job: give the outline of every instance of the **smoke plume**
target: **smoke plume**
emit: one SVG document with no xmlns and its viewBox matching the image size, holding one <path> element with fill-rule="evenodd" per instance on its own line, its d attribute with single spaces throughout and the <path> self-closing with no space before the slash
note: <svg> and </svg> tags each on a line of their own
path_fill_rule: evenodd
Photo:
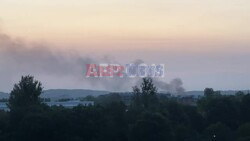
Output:
<svg viewBox="0 0 250 141">
<path fill-rule="evenodd" d="M 2 33 L 0 33 L 0 90 L 5 91 L 10 91 L 14 83 L 18 81 L 22 75 L 34 75 L 36 79 L 40 80 L 45 85 L 45 89 L 52 88 L 65 88 L 100 89 L 112 91 L 130 91 L 132 86 L 136 85 L 140 78 L 130 78 L 126 77 L 120 78 L 121 77 L 107 78 L 106 77 L 100 78 L 85 78 L 86 70 L 86 64 L 99 64 L 105 62 L 105 63 L 114 64 L 114 63 L 119 64 L 119 62 L 112 59 L 108 56 L 99 59 L 82 55 L 78 53 L 74 52 L 59 51 L 51 50 L 51 46 L 40 43 L 27 43 L 21 40 L 14 39 L 7 35 Z M 168 84 L 164 82 L 160 81 L 155 81 L 157 87 L 163 90 L 169 91 L 175 93 L 179 93 L 183 91 L 181 79 L 175 79 Z M 143 63 L 143 60 L 138 59 L 131 63 L 139 64 Z"/>
</svg>

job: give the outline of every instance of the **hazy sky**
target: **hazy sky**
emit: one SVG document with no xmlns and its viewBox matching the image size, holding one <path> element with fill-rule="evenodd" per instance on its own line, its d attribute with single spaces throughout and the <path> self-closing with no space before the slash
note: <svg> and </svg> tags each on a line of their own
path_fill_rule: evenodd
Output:
<svg viewBox="0 0 250 141">
<path fill-rule="evenodd" d="M 70 52 L 74 54 L 76 52 L 82 58 L 88 57 L 92 59 L 98 58 L 102 62 L 108 61 L 100 59 L 109 57 L 109 62 L 114 62 L 129 63 L 135 60 L 140 59 L 147 63 L 165 63 L 166 75 L 163 81 L 169 82 L 172 78 L 182 78 L 186 90 L 200 90 L 206 87 L 212 87 L 216 89 L 250 89 L 250 0 L 21 0 L 0 0 L 0 53 L 2 54 L 0 64 L 0 91 L 9 91 L 13 83 L 18 80 L 21 74 L 29 73 L 35 75 L 44 82 L 46 88 L 96 88 L 93 84 L 79 83 L 75 79 L 76 72 L 67 72 L 67 76 L 58 78 L 57 73 L 65 74 L 59 70 L 54 74 L 46 71 L 35 71 L 33 67 L 36 62 L 28 61 L 25 64 L 29 71 L 21 70 L 9 66 L 20 64 L 19 60 L 23 60 L 22 65 L 27 60 L 34 60 L 32 55 L 26 55 L 33 52 L 32 48 L 45 48 L 44 54 L 53 52 L 62 58 L 71 58 Z M 48 56 L 53 59 L 54 55 L 46 56 L 42 56 L 38 53 L 36 59 L 47 68 L 54 64 L 47 64 L 43 61 L 49 62 Z M 71 64 L 71 67 L 79 67 L 71 61 L 67 61 L 67 65 Z M 1 34 L 8 37 L 8 39 L 4 38 Z M 12 51 L 6 51 L 6 47 Z M 9 56 L 3 55 L 7 52 Z"/>
</svg>

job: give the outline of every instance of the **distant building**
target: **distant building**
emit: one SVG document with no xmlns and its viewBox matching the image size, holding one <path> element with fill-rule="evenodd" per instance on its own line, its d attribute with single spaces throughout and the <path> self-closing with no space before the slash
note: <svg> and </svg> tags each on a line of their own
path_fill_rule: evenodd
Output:
<svg viewBox="0 0 250 141">
<path fill-rule="evenodd" d="M 0 110 L 7 111 L 9 111 L 9 109 L 7 105 L 7 102 L 0 102 Z"/>
<path fill-rule="evenodd" d="M 47 105 L 51 107 L 52 106 L 62 106 L 66 108 L 71 108 L 75 107 L 79 105 L 86 106 L 93 106 L 94 105 L 94 101 L 67 101 L 63 102 L 45 102 Z"/>
<path fill-rule="evenodd" d="M 197 104 L 198 99 L 199 101 L 199 96 L 195 96 L 191 95 L 189 96 L 184 96 L 178 97 L 177 102 L 178 102 L 185 105 L 191 105 L 196 106 Z"/>
<path fill-rule="evenodd" d="M 51 107 L 52 106 L 62 106 L 66 108 L 71 108 L 75 107 L 79 105 L 86 106 L 92 106 L 94 105 L 94 101 L 66 101 L 64 102 L 43 102 L 45 103 L 49 106 Z M 7 105 L 7 102 L 0 102 L 0 110 L 9 111 L 9 109 Z"/>
</svg>

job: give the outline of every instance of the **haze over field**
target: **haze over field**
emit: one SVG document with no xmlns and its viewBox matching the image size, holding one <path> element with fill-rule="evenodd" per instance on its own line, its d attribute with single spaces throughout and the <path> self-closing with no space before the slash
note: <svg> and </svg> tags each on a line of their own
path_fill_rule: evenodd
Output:
<svg viewBox="0 0 250 141">
<path fill-rule="evenodd" d="M 86 0 L 38 0 L 34 1 L 30 0 L 1 0 L 0 7 L 0 91 L 9 92 L 15 83 L 20 79 L 21 75 L 31 74 L 44 83 L 45 89 L 58 88 L 71 88 L 108 90 L 121 91 L 128 90 L 133 85 L 137 83 L 137 80 L 123 79 L 106 80 L 106 79 L 97 80 L 86 79 L 84 72 L 85 71 L 84 64 L 89 63 L 119 63 L 123 64 L 135 62 L 139 60 L 148 64 L 165 64 L 165 78 L 160 80 L 169 83 L 176 78 L 181 78 L 186 90 L 201 90 L 207 87 L 224 90 L 231 89 L 249 89 L 250 83 L 250 67 L 249 63 L 250 57 L 250 0 L 199 0 L 201 1 L 191 0 L 187 1 L 183 0 L 125 0 L 98 0 L 94 1 Z"/>
</svg>

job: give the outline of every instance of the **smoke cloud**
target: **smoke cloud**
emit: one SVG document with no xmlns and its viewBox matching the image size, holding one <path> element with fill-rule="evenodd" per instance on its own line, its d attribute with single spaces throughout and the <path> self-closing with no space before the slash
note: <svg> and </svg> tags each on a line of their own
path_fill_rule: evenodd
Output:
<svg viewBox="0 0 250 141">
<path fill-rule="evenodd" d="M 180 95 L 184 94 L 185 90 L 183 87 L 183 83 L 181 79 L 179 78 L 178 78 L 171 80 L 170 83 L 162 82 L 164 81 L 154 80 L 154 84 L 161 90 L 164 92 L 170 93 L 176 95 Z"/>
<path fill-rule="evenodd" d="M 163 92 L 166 93 L 171 93 L 173 95 L 180 95 L 184 94 L 185 90 L 183 86 L 183 83 L 181 79 L 180 78 L 176 78 L 172 80 L 168 83 L 163 81 L 156 78 L 153 78 L 153 82 L 158 89 L 158 90 Z M 143 60 L 139 59 L 138 59 L 134 61 L 134 64 L 138 65 L 141 64 L 146 63 Z M 137 80 L 137 85 L 140 85 L 142 82 L 141 78 L 140 80 Z"/>
<path fill-rule="evenodd" d="M 131 90 L 131 87 L 135 85 L 139 82 L 140 78 L 130 78 L 126 77 L 120 78 L 119 77 L 109 78 L 104 77 L 102 78 L 85 78 L 86 70 L 86 64 L 101 64 L 99 63 L 119 64 L 119 62 L 112 59 L 108 56 L 99 59 L 91 57 L 84 56 L 80 54 L 75 52 L 57 51 L 51 50 L 51 46 L 40 43 L 27 43 L 21 40 L 14 39 L 7 35 L 0 32 L 0 91 L 10 91 L 14 83 L 18 81 L 22 75 L 34 75 L 36 79 L 40 80 L 45 85 L 45 89 L 52 88 L 65 88 L 100 89 L 112 91 L 127 91 Z M 157 87 L 161 89 L 170 92 L 179 93 L 185 90 L 182 87 L 182 81 L 179 79 L 175 79 L 168 84 L 164 82 L 160 81 L 155 81 Z M 131 63 L 139 64 L 143 63 L 143 60 L 138 59 Z"/>
</svg>

